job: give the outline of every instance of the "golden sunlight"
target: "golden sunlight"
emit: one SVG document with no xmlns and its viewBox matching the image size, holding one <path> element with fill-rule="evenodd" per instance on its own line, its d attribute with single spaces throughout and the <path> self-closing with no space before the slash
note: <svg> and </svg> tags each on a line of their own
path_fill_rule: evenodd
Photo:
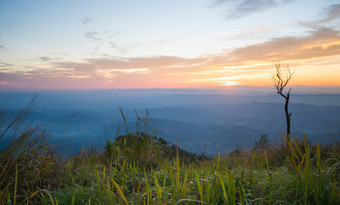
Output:
<svg viewBox="0 0 340 205">
<path fill-rule="evenodd" d="M 225 86 L 233 86 L 238 85 L 240 84 L 236 81 L 227 81 L 229 82 L 221 83 L 221 84 Z"/>
</svg>

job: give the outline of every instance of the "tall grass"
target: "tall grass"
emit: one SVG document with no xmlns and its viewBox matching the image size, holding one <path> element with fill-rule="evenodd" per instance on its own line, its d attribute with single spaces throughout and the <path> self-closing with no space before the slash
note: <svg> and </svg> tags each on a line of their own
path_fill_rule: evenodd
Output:
<svg viewBox="0 0 340 205">
<path fill-rule="evenodd" d="M 8 203 L 20 201 L 28 197 L 29 192 L 35 191 L 36 187 L 44 187 L 48 189 L 53 189 L 57 184 L 50 178 L 54 178 L 56 173 L 52 167 L 57 167 L 57 163 L 52 152 L 47 144 L 43 142 L 45 135 L 44 130 L 37 126 L 33 127 L 24 123 L 35 102 L 35 98 L 34 97 L 26 108 L 18 112 L 16 116 L 11 120 L 6 119 L 8 118 L 5 111 L 0 112 L 0 128 L 0 142 L 1 146 L 0 153 L 0 204 Z"/>
<path fill-rule="evenodd" d="M 177 145 L 175 158 L 165 156 L 167 146 L 161 144 L 146 134 L 127 132 L 126 136 L 119 136 L 115 142 L 108 141 L 104 150 L 93 147 L 69 158 L 65 160 L 56 157 L 51 150 L 49 145 L 43 142 L 45 135 L 43 131 L 39 128 L 22 127 L 24 123 L 22 117 L 26 117 L 34 103 L 32 102 L 28 108 L 19 113 L 15 119 L 4 124 L 6 128 L 1 130 L 1 142 L 7 142 L 0 154 L 0 204 L 122 204 L 274 204 L 340 204 L 340 199 L 339 176 L 340 178 L 339 144 L 324 146 L 317 144 L 313 145 L 307 142 L 306 137 L 300 142 L 294 138 L 290 141 L 283 134 L 284 143 L 278 147 L 268 146 L 250 150 L 241 150 L 231 153 L 227 156 L 219 155 L 215 158 L 205 161 L 185 161 Z M 142 122 L 147 121 L 147 117 L 140 118 Z"/>
</svg>

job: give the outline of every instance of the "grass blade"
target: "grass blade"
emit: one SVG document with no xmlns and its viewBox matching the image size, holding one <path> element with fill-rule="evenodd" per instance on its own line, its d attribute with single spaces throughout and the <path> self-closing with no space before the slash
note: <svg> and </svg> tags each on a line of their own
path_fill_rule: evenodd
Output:
<svg viewBox="0 0 340 205">
<path fill-rule="evenodd" d="M 123 192 L 121 188 L 115 181 L 115 179 L 114 181 L 111 177 L 111 180 L 118 192 L 120 196 L 124 201 L 126 205 L 129 205 L 128 201 Z"/>
</svg>

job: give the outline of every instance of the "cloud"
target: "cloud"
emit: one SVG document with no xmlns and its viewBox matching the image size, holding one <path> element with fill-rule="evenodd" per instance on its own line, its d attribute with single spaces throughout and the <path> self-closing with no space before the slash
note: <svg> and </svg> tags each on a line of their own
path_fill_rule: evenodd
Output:
<svg viewBox="0 0 340 205">
<path fill-rule="evenodd" d="M 4 62 L 0 62 L 0 67 L 6 67 L 13 66 L 13 64 L 6 63 Z"/>
<path fill-rule="evenodd" d="M 4 43 L 0 42 L 0 51 L 7 51 L 8 50 L 6 46 L 5 47 Z"/>
<path fill-rule="evenodd" d="M 92 31 L 90 31 L 86 33 L 85 37 L 91 39 L 95 41 L 105 41 L 103 39 L 96 37 L 98 34 L 99 33 Z"/>
<path fill-rule="evenodd" d="M 111 79 L 115 78 L 118 75 L 135 75 L 151 73 L 154 70 L 165 68 L 170 65 L 174 65 L 183 62 L 188 61 L 188 59 L 175 57 L 159 56 L 160 57 L 140 58 L 108 58 L 90 59 L 86 59 L 80 62 L 59 62 L 51 62 L 51 66 L 50 70 L 55 70 L 59 68 L 58 72 L 60 73 L 62 69 L 66 72 L 86 74 L 88 77 L 95 78 L 99 76 Z M 38 72 L 42 73 L 43 70 L 39 69 Z M 51 72 L 55 74 L 55 71 Z"/>
<path fill-rule="evenodd" d="M 97 69 L 96 72 L 99 75 L 104 77 L 105 78 L 110 79 L 106 82 L 113 82 L 113 79 L 119 74 L 117 73 L 130 74 L 145 74 L 151 72 L 150 69 L 146 68 L 131 68 L 129 69 Z"/>
<path fill-rule="evenodd" d="M 0 69 L 0 81 L 6 82 L 9 80 L 2 76 L 11 74 L 15 76 L 15 82 L 21 82 L 20 78 L 30 82 L 41 82 L 48 79 L 55 83 L 55 87 L 62 86 L 57 84 L 66 80 L 71 83 L 71 81 L 84 83 L 87 85 L 79 84 L 77 88 L 82 88 L 90 86 L 95 86 L 92 88 L 111 88 L 116 86 L 120 88 L 153 87 L 190 87 L 190 85 L 205 86 L 245 84 L 256 81 L 253 79 L 263 79 L 256 82 L 260 84 L 264 79 L 268 78 L 269 83 L 271 83 L 270 75 L 274 67 L 275 63 L 294 65 L 299 69 L 299 65 L 311 65 L 315 67 L 322 63 L 322 67 L 333 66 L 338 65 L 340 54 L 340 32 L 336 30 L 328 28 L 320 28 L 312 30 L 304 36 L 297 37 L 295 36 L 279 38 L 274 38 L 264 42 L 243 47 L 232 50 L 226 50 L 213 55 L 207 55 L 196 58 L 187 58 L 172 56 L 156 56 L 133 58 L 112 57 L 92 58 L 84 59 L 81 61 L 54 61 L 49 57 L 42 57 L 43 62 L 41 66 L 29 67 L 20 67 L 0 62 L 0 66 L 5 68 Z M 12 66 L 10 69 L 5 66 Z"/>
<path fill-rule="evenodd" d="M 340 4 L 332 4 L 334 5 L 330 5 L 328 8 L 324 9 L 323 14 L 324 12 L 324 18 L 317 22 L 319 23 L 323 23 L 332 21 L 339 18 L 340 16 Z"/>
<path fill-rule="evenodd" d="M 318 26 L 319 24 L 323 24 L 334 21 L 335 20 L 340 18 L 340 4 L 335 4 L 328 6 L 329 7 L 323 9 L 320 13 L 320 19 L 315 21 L 309 22 L 301 22 L 299 23 L 303 26 L 314 28 Z"/>
<path fill-rule="evenodd" d="M 87 38 L 94 41 L 104 43 L 110 45 L 110 47 L 114 48 L 115 49 L 119 49 L 117 45 L 113 42 L 104 38 L 100 37 L 100 34 L 94 31 L 90 31 L 85 34 L 85 38 Z M 117 35 L 112 36 L 114 37 Z"/>
<path fill-rule="evenodd" d="M 134 84 L 151 83 L 155 81 L 159 81 L 159 84 L 170 83 L 168 82 L 163 82 L 165 78 L 169 78 L 167 81 L 171 80 L 171 73 L 175 74 L 180 72 L 184 69 L 188 70 L 193 70 L 197 67 L 207 63 L 208 58 L 198 58 L 190 59 L 171 56 L 153 56 L 155 57 L 135 58 L 124 58 L 112 57 L 89 59 L 85 59 L 79 62 L 65 61 L 43 61 L 48 64 L 44 64 L 39 67 L 26 67 L 13 70 L 0 71 L 0 72 L 9 74 L 10 73 L 27 78 L 39 80 L 47 78 L 48 79 L 72 79 L 77 80 L 82 79 L 90 81 L 95 80 L 99 81 L 99 84 L 104 84 L 117 82 L 117 84 L 125 84 L 133 78 Z M 148 76 L 146 77 L 138 77 L 140 76 Z"/>
<path fill-rule="evenodd" d="M 50 77 L 35 75 L 34 74 L 30 75 L 25 75 L 21 73 L 4 73 L 0 72 L 0 82 L 6 82 L 0 85 L 0 90 L 47 90 L 80 89 L 97 89 L 101 88 L 96 86 L 100 85 L 100 81 L 87 78 L 79 78 L 57 77 Z"/>
<path fill-rule="evenodd" d="M 106 71 L 113 72 L 118 72 L 128 74 L 136 73 L 141 74 L 149 73 L 150 71 L 150 69 L 146 68 L 132 68 L 128 69 L 111 69 Z"/>
<path fill-rule="evenodd" d="M 50 61 L 59 60 L 62 58 L 53 58 L 44 56 L 39 58 L 41 59 L 39 60 L 44 61 Z"/>
<path fill-rule="evenodd" d="M 270 61 L 274 62 L 285 61 L 303 61 L 309 59 L 327 57 L 339 55 L 340 51 L 340 35 L 339 31 L 327 28 L 321 28 L 311 31 L 308 36 L 300 37 L 293 37 L 275 38 L 271 40 L 266 42 L 248 46 L 234 50 L 229 55 L 236 59 L 238 61 Z"/>
<path fill-rule="evenodd" d="M 89 17 L 85 17 L 81 19 L 81 22 L 83 25 L 88 24 L 92 21 Z"/>
<path fill-rule="evenodd" d="M 340 56 L 340 32 L 329 28 L 321 28 L 310 31 L 307 35 L 300 37 L 291 37 L 275 38 L 266 42 L 250 45 L 230 51 L 225 51 L 210 57 L 209 64 L 203 68 L 184 73 L 187 75 L 193 75 L 193 79 L 197 82 L 201 82 L 212 81 L 221 84 L 225 84 L 227 79 L 229 79 L 226 85 L 237 84 L 241 84 L 245 82 L 249 82 L 250 78 L 257 79 L 265 79 L 267 74 L 269 76 L 273 68 L 276 63 L 280 63 L 287 64 L 294 67 L 296 66 L 315 65 L 322 61 L 328 65 L 328 62 L 334 65 L 333 61 L 329 61 L 329 59 L 335 59 L 339 60 Z M 235 80 L 229 83 L 233 79 Z"/>
<path fill-rule="evenodd" d="M 113 80 L 117 75 L 109 70 L 106 70 L 98 69 L 96 72 L 98 75 L 108 79 L 110 80 L 106 81 L 107 82 L 113 82 Z"/>
<path fill-rule="evenodd" d="M 10 69 L 6 68 L 4 69 L 0 69 L 0 74 L 2 75 L 7 74 L 7 75 L 11 74 L 16 76 L 20 76 L 23 78 L 28 79 L 40 79 L 45 78 L 49 79 L 54 78 L 62 78 L 60 79 L 67 78 L 77 79 L 82 78 L 90 78 L 89 74 L 85 72 L 80 71 L 76 71 L 72 68 L 71 68 L 56 66 L 49 64 L 51 65 L 30 66 L 15 66 L 14 68 Z"/>
<path fill-rule="evenodd" d="M 113 58 L 91 59 L 87 59 L 86 61 L 94 66 L 107 68 L 108 69 L 115 69 L 113 68 L 122 69 L 144 68 L 155 69 L 162 69 L 181 68 L 189 66 L 192 66 L 192 64 L 199 64 L 208 60 L 205 58 L 194 58 L 192 59 L 173 56 L 152 56 L 154 57 L 131 58 Z"/>
<path fill-rule="evenodd" d="M 273 7 L 283 5 L 292 1 L 294 0 L 219 0 L 215 1 L 216 6 L 217 5 L 221 5 L 226 6 L 229 12 L 228 13 L 227 18 L 240 18 L 251 14 L 269 9 Z"/>
</svg>

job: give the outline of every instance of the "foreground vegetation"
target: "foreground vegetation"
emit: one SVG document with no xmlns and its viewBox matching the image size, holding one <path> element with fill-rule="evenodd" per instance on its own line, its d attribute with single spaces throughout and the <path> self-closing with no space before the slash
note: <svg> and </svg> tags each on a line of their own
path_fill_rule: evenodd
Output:
<svg viewBox="0 0 340 205">
<path fill-rule="evenodd" d="M 93 147 L 82 151 L 78 154 L 68 158 L 57 155 L 52 146 L 44 142 L 45 134 L 43 128 L 26 126 L 24 121 L 33 103 L 27 109 L 22 111 L 11 121 L 6 121 L 4 111 L 0 115 L 2 124 L 0 135 L 0 204 L 340 204 L 340 146 L 337 142 L 326 146 L 309 143 L 305 138 L 299 143 L 294 137 L 291 141 L 283 134 L 284 143 L 275 146 L 268 144 L 264 138 L 256 142 L 255 147 L 249 150 L 242 150 L 238 149 L 224 156 L 219 155 L 209 160 L 203 155 L 198 157 L 178 148 L 178 146 L 168 146 L 166 141 L 139 132 L 119 137 L 114 142 L 108 141 L 104 149 L 97 149 Z"/>
</svg>

